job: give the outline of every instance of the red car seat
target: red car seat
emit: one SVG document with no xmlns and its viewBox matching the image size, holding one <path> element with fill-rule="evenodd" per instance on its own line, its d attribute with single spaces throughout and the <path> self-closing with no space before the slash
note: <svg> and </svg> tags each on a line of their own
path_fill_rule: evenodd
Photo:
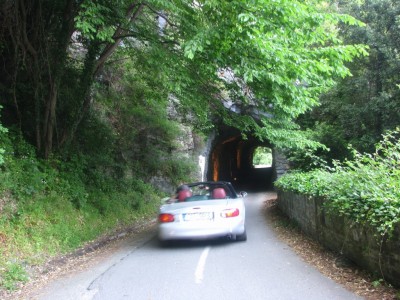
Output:
<svg viewBox="0 0 400 300">
<path fill-rule="evenodd" d="M 212 193 L 212 198 L 215 199 L 225 199 L 226 197 L 226 192 L 224 188 L 215 188 Z"/>
<path fill-rule="evenodd" d="M 182 190 L 178 192 L 178 201 L 180 202 L 185 201 L 185 199 L 192 196 L 192 192 L 189 190 Z"/>
</svg>

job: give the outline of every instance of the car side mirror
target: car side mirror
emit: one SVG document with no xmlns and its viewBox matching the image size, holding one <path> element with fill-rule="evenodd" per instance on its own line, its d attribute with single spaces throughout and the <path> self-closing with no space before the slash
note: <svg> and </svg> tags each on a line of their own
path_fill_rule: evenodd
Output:
<svg viewBox="0 0 400 300">
<path fill-rule="evenodd" d="M 242 191 L 238 193 L 240 194 L 239 195 L 243 198 L 247 196 L 247 192 L 243 191 Z"/>
</svg>

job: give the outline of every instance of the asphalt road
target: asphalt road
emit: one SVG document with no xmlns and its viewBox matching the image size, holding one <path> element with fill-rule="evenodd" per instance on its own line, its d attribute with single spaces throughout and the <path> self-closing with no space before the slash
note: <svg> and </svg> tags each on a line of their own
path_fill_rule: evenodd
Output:
<svg viewBox="0 0 400 300">
<path fill-rule="evenodd" d="M 219 241 L 178 243 L 166 248 L 161 248 L 156 241 L 154 229 L 146 235 L 131 241 L 112 255 L 87 270 L 78 272 L 68 277 L 57 280 L 36 295 L 35 299 L 46 300 L 85 299 L 108 300 L 114 299 L 161 300 L 200 299 L 215 300 L 286 299 L 319 299 L 362 299 L 321 274 L 315 269 L 301 260 L 290 248 L 275 237 L 273 231 L 268 228 L 262 208 L 266 193 L 253 193 L 246 198 L 246 221 L 248 237 L 247 242 L 235 242 Z"/>
</svg>

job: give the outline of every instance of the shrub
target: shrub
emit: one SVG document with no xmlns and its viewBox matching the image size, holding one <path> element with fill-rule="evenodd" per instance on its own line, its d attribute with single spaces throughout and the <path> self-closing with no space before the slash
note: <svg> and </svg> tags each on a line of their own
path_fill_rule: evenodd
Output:
<svg viewBox="0 0 400 300">
<path fill-rule="evenodd" d="M 370 224 L 381 234 L 391 233 L 395 225 L 400 222 L 400 128 L 383 136 L 383 140 L 377 144 L 375 154 L 362 154 L 354 151 L 355 159 L 346 161 L 342 163 L 336 163 L 335 167 L 329 170 L 316 170 L 307 173 L 297 172 L 290 173 L 282 177 L 276 182 L 276 186 L 283 190 L 289 190 L 300 193 L 315 196 L 322 196 L 327 199 L 326 205 L 329 210 L 349 217 L 356 222 Z"/>
<path fill-rule="evenodd" d="M 24 268 L 20 264 L 16 263 L 8 263 L 6 267 L 6 269 L 2 276 L 0 278 L 0 285 L 4 286 L 6 289 L 11 290 L 15 290 L 16 288 L 16 283 L 19 282 L 27 282 L 28 280 L 28 276 Z"/>
</svg>

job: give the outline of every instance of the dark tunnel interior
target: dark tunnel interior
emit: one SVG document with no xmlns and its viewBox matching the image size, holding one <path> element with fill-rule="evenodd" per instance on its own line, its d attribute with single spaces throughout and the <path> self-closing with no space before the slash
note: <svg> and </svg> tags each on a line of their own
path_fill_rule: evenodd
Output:
<svg viewBox="0 0 400 300">
<path fill-rule="evenodd" d="M 216 136 L 208 160 L 208 166 L 207 179 L 217 181 L 217 180 L 230 181 L 238 189 L 249 191 L 271 190 L 273 187 L 274 173 L 274 162 L 271 167 L 256 168 L 253 163 L 253 158 L 255 150 L 259 147 L 271 147 L 270 143 L 261 141 L 252 136 L 243 137 L 240 131 L 230 128 L 219 131 L 221 132 Z"/>
</svg>

